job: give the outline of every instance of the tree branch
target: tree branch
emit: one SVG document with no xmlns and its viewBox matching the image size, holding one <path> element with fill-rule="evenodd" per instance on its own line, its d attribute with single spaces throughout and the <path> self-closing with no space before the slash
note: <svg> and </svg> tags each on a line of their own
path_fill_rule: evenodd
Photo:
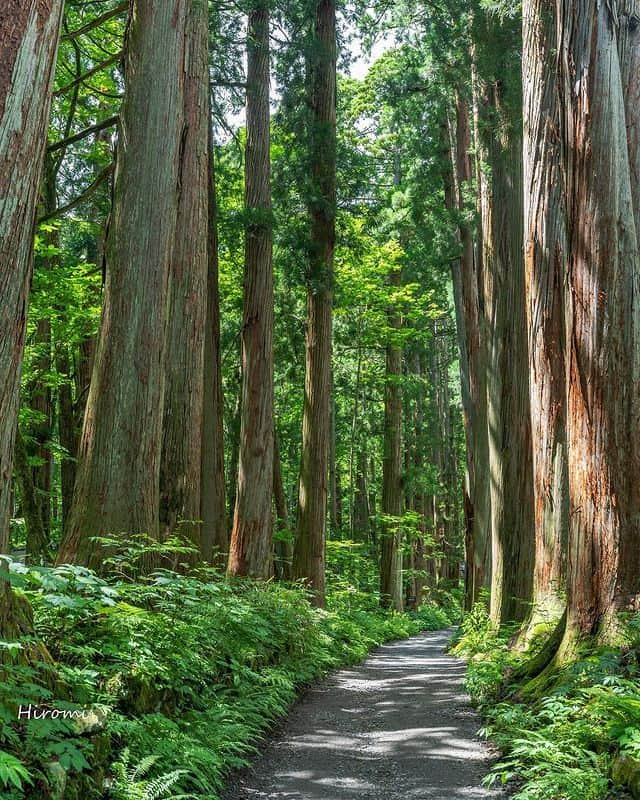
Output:
<svg viewBox="0 0 640 800">
<path fill-rule="evenodd" d="M 103 69 L 119 61 L 122 55 L 122 51 L 100 63 L 68 84 L 54 92 L 54 96 L 60 96 L 92 76 Z"/>
<path fill-rule="evenodd" d="M 111 163 L 106 168 L 102 170 L 96 178 L 87 188 L 83 193 L 72 201 L 62 206 L 57 208 L 53 211 L 44 215 L 37 220 L 37 224 L 41 224 L 52 219 L 60 216 L 72 210 L 92 196 L 103 182 L 113 173 L 115 164 Z"/>
<path fill-rule="evenodd" d="M 66 147 L 91 135 L 113 126 L 117 124 L 119 120 L 119 116 L 115 115 L 87 128 L 80 132 L 52 144 L 47 147 L 47 152 L 51 153 Z"/>
<path fill-rule="evenodd" d="M 118 16 L 128 10 L 129 6 L 129 1 L 123 2 L 114 8 L 98 17 L 91 22 L 74 31 L 66 34 L 61 37 L 62 42 L 68 41 L 76 38 L 98 27 L 105 22 L 114 17 Z"/>
</svg>

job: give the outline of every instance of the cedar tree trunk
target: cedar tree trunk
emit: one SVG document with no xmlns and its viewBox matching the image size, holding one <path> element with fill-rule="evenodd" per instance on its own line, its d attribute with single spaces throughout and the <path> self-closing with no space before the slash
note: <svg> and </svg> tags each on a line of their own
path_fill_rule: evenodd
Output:
<svg viewBox="0 0 640 800">
<path fill-rule="evenodd" d="M 245 190 L 245 245 L 243 323 L 241 337 L 242 397 L 237 491 L 228 565 L 228 575 L 264 578 L 270 575 L 272 542 L 273 456 L 273 290 L 270 169 L 269 44 L 269 10 L 264 0 L 258 0 L 248 18 L 248 55 L 246 109 Z"/>
</svg>

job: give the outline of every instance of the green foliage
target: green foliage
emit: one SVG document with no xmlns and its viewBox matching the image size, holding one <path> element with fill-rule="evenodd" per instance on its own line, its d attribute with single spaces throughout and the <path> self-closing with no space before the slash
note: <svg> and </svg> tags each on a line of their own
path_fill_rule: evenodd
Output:
<svg viewBox="0 0 640 800">
<path fill-rule="evenodd" d="M 640 758 L 640 689 L 637 645 L 634 636 L 637 618 L 631 620 L 628 629 L 630 646 L 624 650 L 605 648 L 583 649 L 577 661 L 558 668 L 548 668 L 543 690 L 524 701 L 518 693 L 521 687 L 510 679 L 516 667 L 531 657 L 532 653 L 520 653 L 510 648 L 514 629 L 498 630 L 493 627 L 484 606 L 480 604 L 464 617 L 455 651 L 468 659 L 467 689 L 482 711 L 485 721 L 482 733 L 491 738 L 504 754 L 487 779 L 487 784 L 512 783 L 516 787 L 515 800 L 603 800 L 611 795 L 611 764 L 619 754 Z"/>
<path fill-rule="evenodd" d="M 495 628 L 483 603 L 477 603 L 471 611 L 464 616 L 459 633 L 459 638 L 454 648 L 454 653 L 469 660 L 466 682 L 467 689 L 474 700 L 481 706 L 497 699 L 501 693 L 503 679 L 509 668 L 514 667 L 516 659 L 509 647 L 510 630 L 504 629 L 500 630 Z"/>
<path fill-rule="evenodd" d="M 22 789 L 23 783 L 32 783 L 31 777 L 24 765 L 17 757 L 3 750 L 0 750 L 0 782 L 5 788 L 9 787 L 13 787 L 17 789 Z"/>
<path fill-rule="evenodd" d="M 10 642 L 5 650 L 15 656 L 4 668 L 0 688 L 1 745 L 9 755 L 5 774 L 19 797 L 49 797 L 49 764 L 54 762 L 91 797 L 106 778 L 110 793 L 121 800 L 163 800 L 171 791 L 190 796 L 216 798 L 228 771 L 244 764 L 265 728 L 286 712 L 301 686 L 342 664 L 356 663 L 380 643 L 451 624 L 457 612 L 454 599 L 450 598 L 451 615 L 430 603 L 412 616 L 380 611 L 376 592 L 363 592 L 343 579 L 330 584 L 327 610 L 314 609 L 301 589 L 272 583 L 228 582 L 212 570 L 200 569 L 186 575 L 159 569 L 148 580 L 131 579 L 136 553 L 149 545 L 133 542 L 119 563 L 121 578 L 108 581 L 81 567 L 41 568 L 12 563 L 11 582 L 31 603 L 37 632 L 54 661 L 25 665 Z M 94 723 L 70 719 L 32 719 L 24 723 L 17 719 L 18 705 L 90 710 Z M 334 546 L 331 561 L 339 564 L 347 549 Z M 29 790 L 29 775 L 38 779 L 38 792 Z"/>
<path fill-rule="evenodd" d="M 158 760 L 158 756 L 150 756 L 143 759 L 136 765 L 130 765 L 130 750 L 126 747 L 122 752 L 120 760 L 113 765 L 114 778 L 110 788 L 110 792 L 114 800 L 166 800 L 171 789 L 179 780 L 186 770 L 176 770 L 153 779 L 145 778 Z M 172 794 L 173 800 L 177 800 L 177 796 Z M 188 795 L 182 795 L 184 799 Z"/>
</svg>

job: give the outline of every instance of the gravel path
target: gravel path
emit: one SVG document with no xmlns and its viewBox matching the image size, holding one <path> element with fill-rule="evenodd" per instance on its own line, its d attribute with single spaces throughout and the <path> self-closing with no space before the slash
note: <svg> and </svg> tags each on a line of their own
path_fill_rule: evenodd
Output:
<svg viewBox="0 0 640 800">
<path fill-rule="evenodd" d="M 248 771 L 237 774 L 225 800 L 437 800 L 477 800 L 504 797 L 500 792 L 485 790 L 479 785 L 490 764 L 490 751 L 475 735 L 480 723 L 462 689 L 464 664 L 444 652 L 452 632 L 426 633 L 378 648 L 363 664 L 336 673 L 306 693 Z"/>
</svg>

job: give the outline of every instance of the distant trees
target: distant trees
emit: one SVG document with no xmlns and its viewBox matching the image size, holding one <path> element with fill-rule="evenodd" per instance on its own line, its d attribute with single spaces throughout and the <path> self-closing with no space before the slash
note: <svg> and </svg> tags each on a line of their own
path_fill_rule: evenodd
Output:
<svg viewBox="0 0 640 800">
<path fill-rule="evenodd" d="M 380 585 L 382 605 L 400 608 L 458 580 L 461 554 L 460 448 L 448 291 L 450 255 L 439 227 L 442 198 L 437 178 L 439 152 L 425 132 L 444 107 L 436 92 L 423 90 L 420 55 L 401 47 L 384 55 L 365 81 L 337 80 L 336 6 L 329 0 L 292 8 L 289 18 L 260 0 L 249 7 L 247 42 L 238 35 L 239 11 L 180 0 L 171 14 L 146 0 L 124 4 L 109 0 L 104 8 L 66 4 L 37 231 L 35 297 L 29 322 L 18 456 L 3 485 L 15 549 L 27 548 L 26 557 L 109 569 L 104 541 L 132 555 L 142 534 L 150 539 L 140 565 L 148 573 L 160 564 L 155 550 L 176 534 L 185 536 L 196 552 L 172 556 L 163 565 L 206 561 L 234 576 L 304 580 L 316 604 L 323 605 L 327 539 L 350 538 L 367 553 L 369 588 Z M 229 138 L 223 117 L 227 102 L 238 104 L 246 91 L 246 129 Z M 471 179 L 453 172 L 454 205 L 467 214 Z M 283 93 L 272 115 L 268 89 L 273 72 Z M 270 37 L 270 24 L 304 36 Z M 472 225 L 468 219 L 459 231 L 469 245 Z M 339 570 L 356 582 L 345 557 Z M 17 401 L 6 421 L 15 427 Z M 472 170 L 469 144 L 464 169 Z M 393 181 L 400 164 L 404 180 Z"/>
<path fill-rule="evenodd" d="M 380 547 L 380 586 L 381 602 L 384 607 L 391 607 L 399 611 L 403 610 L 402 549 L 402 518 L 404 499 L 402 480 L 403 455 L 402 446 L 402 388 L 401 383 L 403 354 L 401 344 L 397 339 L 402 327 L 402 319 L 398 309 L 391 306 L 387 312 L 389 331 L 386 351 L 382 499 L 382 525 Z M 400 288 L 402 281 L 402 273 L 400 264 L 395 264 L 389 274 L 389 283 L 392 288 Z"/>
</svg>

